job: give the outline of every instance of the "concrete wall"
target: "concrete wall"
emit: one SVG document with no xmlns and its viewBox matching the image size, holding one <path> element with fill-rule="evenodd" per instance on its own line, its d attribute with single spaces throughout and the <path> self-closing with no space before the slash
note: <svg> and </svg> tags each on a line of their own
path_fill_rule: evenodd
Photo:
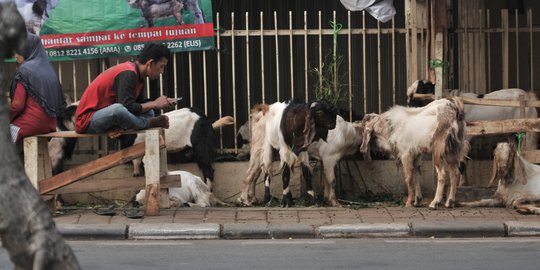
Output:
<svg viewBox="0 0 540 270">
<path fill-rule="evenodd" d="M 336 193 L 339 199 L 343 199 L 356 201 L 381 195 L 399 198 L 407 195 L 403 179 L 403 175 L 393 160 L 378 160 L 370 162 L 353 160 L 341 161 L 336 171 L 339 176 L 337 182 Z M 220 162 L 214 163 L 215 175 L 214 193 L 220 198 L 228 202 L 236 203 L 242 189 L 242 185 L 249 162 Z M 87 194 L 67 194 L 63 196 L 70 203 L 78 201 L 83 203 L 96 202 L 104 202 L 108 200 L 127 201 L 134 191 L 112 191 Z M 469 184 L 476 187 L 486 187 L 491 173 L 492 160 L 472 161 L 468 163 L 467 171 Z M 422 185 L 424 198 L 429 198 L 433 197 L 436 181 L 431 161 L 427 160 L 422 163 L 421 174 L 417 176 Z M 274 163 L 275 176 L 272 180 L 271 187 L 272 195 L 281 199 L 282 189 L 281 176 L 278 163 Z M 169 164 L 169 170 L 184 170 L 189 171 L 197 175 L 202 175 L 195 163 L 187 163 L 185 164 Z M 313 180 L 316 193 L 322 195 L 322 181 L 319 163 L 314 163 Z M 292 178 L 290 186 L 295 198 L 299 197 L 304 185 L 298 177 L 301 170 L 297 170 L 297 174 Z M 103 173 L 103 175 L 112 174 L 117 175 L 122 174 L 126 177 L 130 176 L 130 165 L 123 165 L 119 168 L 115 168 Z M 256 195 L 261 201 L 264 194 L 264 185 L 262 175 L 258 180 Z"/>
</svg>

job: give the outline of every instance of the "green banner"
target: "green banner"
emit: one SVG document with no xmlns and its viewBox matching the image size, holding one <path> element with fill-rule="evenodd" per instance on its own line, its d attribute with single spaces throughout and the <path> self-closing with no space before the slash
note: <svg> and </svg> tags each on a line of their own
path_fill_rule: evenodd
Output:
<svg viewBox="0 0 540 270">
<path fill-rule="evenodd" d="M 65 60 L 99 58 L 123 55 L 137 55 L 145 44 L 153 42 L 164 43 L 173 52 L 204 50 L 214 48 L 214 37 L 211 0 L 50 0 L 39 0 L 34 2 L 26 0 L 16 0 L 17 5 L 27 24 L 29 31 L 38 33 L 51 60 Z"/>
</svg>

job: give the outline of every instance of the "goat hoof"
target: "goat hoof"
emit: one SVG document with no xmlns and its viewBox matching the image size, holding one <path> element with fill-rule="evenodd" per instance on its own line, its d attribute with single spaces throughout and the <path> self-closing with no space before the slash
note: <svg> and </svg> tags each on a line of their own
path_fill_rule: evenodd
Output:
<svg viewBox="0 0 540 270">
<path fill-rule="evenodd" d="M 448 200 L 445 205 L 446 208 L 454 208 L 456 204 L 454 200 Z"/>
<path fill-rule="evenodd" d="M 433 210 L 437 210 L 437 209 L 441 204 L 440 202 L 436 202 L 434 201 L 430 203 L 429 208 L 429 209 Z"/>
<path fill-rule="evenodd" d="M 292 202 L 292 194 L 290 193 L 288 193 L 283 196 L 283 207 L 288 208 L 288 207 L 292 207 L 293 203 Z"/>
</svg>

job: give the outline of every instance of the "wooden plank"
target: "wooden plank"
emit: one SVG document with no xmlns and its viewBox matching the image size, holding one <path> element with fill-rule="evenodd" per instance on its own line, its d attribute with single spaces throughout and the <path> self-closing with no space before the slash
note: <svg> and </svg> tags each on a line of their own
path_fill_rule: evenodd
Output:
<svg viewBox="0 0 540 270">
<path fill-rule="evenodd" d="M 528 162 L 535 163 L 540 163 L 540 150 L 529 150 L 527 151 L 523 151 L 521 154 L 521 156 L 527 160 Z"/>
<path fill-rule="evenodd" d="M 523 105 L 519 100 L 501 100 L 491 99 L 469 98 L 462 98 L 463 103 L 466 104 L 482 105 L 489 106 L 517 107 L 522 107 Z M 434 100 L 435 98 L 433 94 L 414 94 L 413 98 L 421 100 Z M 540 101 L 536 100 L 533 101 L 529 100 L 524 102 L 524 106 L 527 107 L 540 107 Z"/>
<path fill-rule="evenodd" d="M 73 183 L 58 189 L 53 192 L 47 193 L 50 194 L 54 193 L 63 194 L 97 192 L 115 190 L 134 190 L 145 189 L 146 183 L 145 177 L 133 177 L 111 178 L 91 177 Z M 178 174 L 174 176 L 167 176 L 160 179 L 160 188 L 181 187 Z"/>
<path fill-rule="evenodd" d="M 60 138 L 86 138 L 90 137 L 107 136 L 107 134 L 90 134 L 86 133 L 84 134 L 78 133 L 74 131 L 57 131 L 55 132 L 54 132 L 43 134 L 36 135 L 36 137 L 49 138 L 59 137 Z M 123 131 L 123 134 L 136 134 L 145 132 L 151 129 L 146 129 L 144 130 L 129 130 Z M 158 128 L 152 128 L 155 129 L 160 129 Z"/>
<path fill-rule="evenodd" d="M 487 135 L 508 133 L 525 132 L 532 131 L 536 132 L 540 132 L 540 119 L 508 119 L 510 120 L 488 121 L 482 121 L 468 122 L 465 131 L 466 135 L 471 136 Z"/>
<path fill-rule="evenodd" d="M 145 147 L 145 143 L 140 143 L 122 150 L 71 169 L 49 178 L 39 181 L 39 188 L 40 194 L 44 194 L 82 179 L 83 178 L 90 176 L 102 171 L 135 159 L 144 155 Z M 160 147 L 165 148 L 164 142 L 160 140 Z"/>
<path fill-rule="evenodd" d="M 149 216 L 154 216 L 159 214 L 159 201 L 160 179 L 166 172 L 166 167 L 163 173 L 162 154 L 160 150 L 159 143 L 162 139 L 160 130 L 148 130 L 145 135 L 145 157 L 144 161 L 146 181 L 146 200 L 147 202 L 145 210 L 145 214 Z M 165 162 L 166 160 L 166 152 L 165 154 Z"/>
</svg>

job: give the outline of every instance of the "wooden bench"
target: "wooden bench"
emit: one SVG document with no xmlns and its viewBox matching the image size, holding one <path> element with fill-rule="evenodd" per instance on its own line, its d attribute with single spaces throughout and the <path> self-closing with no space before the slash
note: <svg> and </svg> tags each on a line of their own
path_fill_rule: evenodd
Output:
<svg viewBox="0 0 540 270">
<path fill-rule="evenodd" d="M 139 189 L 142 187 L 146 188 L 147 199 L 145 211 L 145 215 L 152 216 L 159 215 L 160 206 L 167 207 L 169 201 L 167 189 L 161 190 L 161 188 L 180 185 L 179 176 L 168 176 L 166 151 L 162 128 L 125 132 L 131 134 L 145 132 L 145 142 L 118 151 L 52 176 L 51 162 L 48 152 L 48 140 L 52 138 L 82 138 L 100 136 L 107 136 L 103 134 L 79 134 L 73 131 L 61 131 L 24 138 L 24 163 L 26 174 L 41 195 L 47 196 L 57 193 L 88 192 L 127 188 Z M 146 154 L 145 163 L 145 177 L 130 177 L 121 181 L 106 179 L 99 181 L 95 179 L 83 179 L 130 161 Z"/>
</svg>

